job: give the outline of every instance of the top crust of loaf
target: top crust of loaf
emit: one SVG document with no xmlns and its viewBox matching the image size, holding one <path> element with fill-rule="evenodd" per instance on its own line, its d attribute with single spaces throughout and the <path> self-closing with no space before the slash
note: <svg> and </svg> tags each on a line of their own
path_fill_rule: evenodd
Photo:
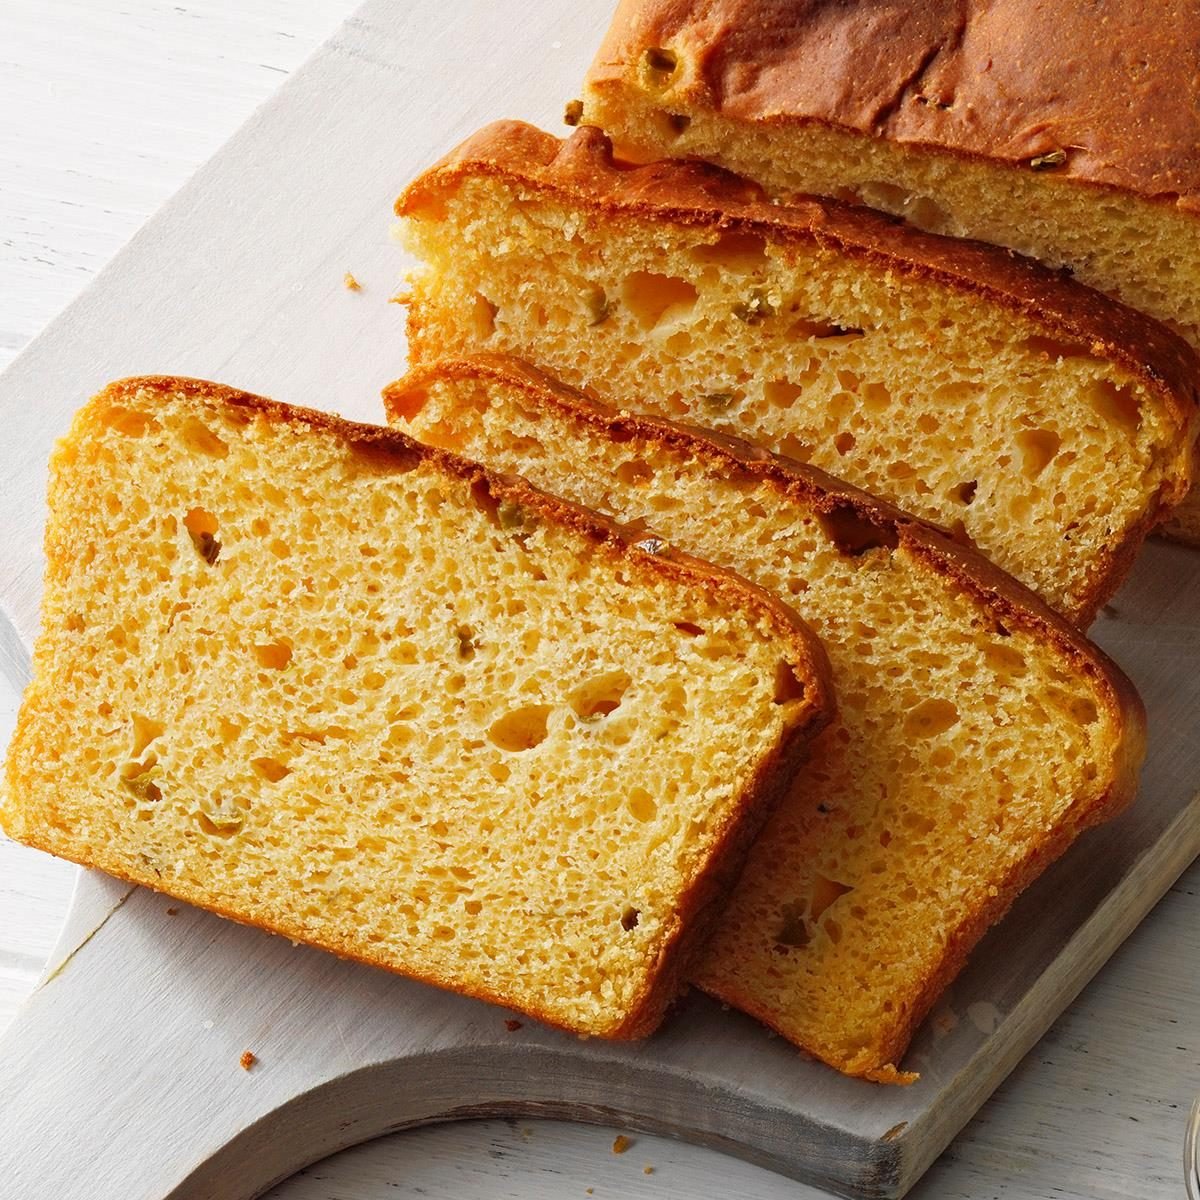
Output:
<svg viewBox="0 0 1200 1200">
<path fill-rule="evenodd" d="M 758 185 L 717 167 L 694 160 L 663 161 L 634 167 L 615 161 L 609 138 L 596 127 L 582 127 L 564 141 L 519 121 L 498 121 L 477 132 L 410 184 L 395 203 L 398 216 L 415 216 L 432 209 L 464 179 L 486 173 L 518 181 L 524 186 L 560 195 L 568 202 L 612 215 L 637 214 L 689 225 L 752 230 L 774 238 L 802 240 L 858 258 L 879 269 L 917 277 L 997 304 L 1039 323 L 1049 335 L 1085 345 L 1092 355 L 1115 361 L 1143 381 L 1178 426 L 1181 438 L 1190 438 L 1200 396 L 1200 357 L 1185 340 L 1161 323 L 1014 252 L 982 243 L 929 234 L 876 211 L 819 197 L 802 197 L 783 205 L 768 202 Z"/>
<path fill-rule="evenodd" d="M 1108 698 L 1110 713 L 1126 733 L 1112 764 L 1110 788 L 1092 816 L 1097 822 L 1120 810 L 1134 795 L 1146 743 L 1146 712 L 1139 693 L 1123 671 L 1097 646 L 1033 592 L 976 551 L 953 540 L 948 534 L 809 464 L 800 463 L 725 434 L 626 411 L 617 412 L 523 361 L 506 355 L 478 355 L 468 359 L 448 360 L 418 367 L 383 391 L 389 414 L 397 399 L 437 379 L 488 377 L 512 383 L 535 394 L 539 403 L 556 406 L 570 419 L 589 424 L 616 443 L 633 438 L 702 459 L 724 476 L 753 478 L 794 499 L 800 507 L 827 513 L 849 506 L 861 520 L 894 536 L 900 545 L 972 597 L 1006 627 L 1027 630 L 1064 655 L 1074 667 L 1095 680 Z"/>
<path fill-rule="evenodd" d="M 916 6 L 897 0 L 833 4 L 810 0 L 623 0 L 589 73 L 588 86 L 600 88 L 633 78 L 647 49 L 667 48 L 686 61 L 686 72 L 670 94 L 739 121 L 817 123 L 1024 169 L 1041 157 L 1066 152 L 1065 161 L 1052 165 L 1055 179 L 1115 189 L 1200 214 L 1200 110 L 1193 101 L 1196 57 L 1200 44 L 1200 15 L 1191 4 L 1145 4 L 1135 0 L 1107 0 L 1103 5 L 1054 0 L 1032 6 L 1025 0 L 936 0 Z"/>
<path fill-rule="evenodd" d="M 772 750 L 762 758 L 741 793 L 732 799 L 714 850 L 678 901 L 679 923 L 660 946 L 655 969 L 617 1024 L 578 1031 L 613 1038 L 637 1038 L 652 1032 L 681 988 L 747 848 L 800 761 L 808 740 L 830 722 L 835 710 L 830 666 L 822 644 L 794 612 L 769 593 L 729 571 L 694 558 L 577 505 L 539 491 L 520 478 L 500 475 L 453 454 L 418 442 L 394 429 L 354 423 L 324 412 L 287 405 L 207 381 L 165 376 L 127 378 L 109 385 L 76 419 L 75 431 L 98 406 L 117 406 L 126 401 L 144 402 L 146 392 L 234 415 L 241 409 L 247 422 L 257 417 L 295 429 L 299 433 L 332 436 L 352 445 L 369 469 L 401 475 L 420 465 L 468 484 L 474 494 L 481 488 L 498 504 L 507 500 L 539 514 L 546 522 L 582 535 L 595 553 L 610 558 L 636 580 L 672 579 L 708 596 L 721 610 L 740 609 L 765 636 L 773 638 L 804 688 L 804 703 L 796 705 Z M 72 843 L 65 846 L 38 826 L 35 797 L 31 800 L 11 749 L 6 771 L 8 787 L 0 815 L 9 833 L 23 842 L 111 871 L 102 855 L 94 860 Z M 512 1001 L 468 980 L 421 969 L 419 964 L 403 969 L 410 976 L 503 1005 Z M 202 893 L 175 886 L 171 893 L 248 924 L 263 925 Z M 58 579 L 69 565 L 55 549 L 58 539 L 53 512 L 47 530 L 48 580 Z M 394 970 L 397 965 L 334 939 L 318 943 L 344 956 Z M 12 747 L 31 737 L 29 714 L 23 706 Z M 549 1024 L 562 1024 L 555 1012 L 528 1005 L 525 1011 Z M 161 880 L 123 875 L 132 882 L 161 888 Z M 272 930 L 299 937 L 300 930 L 271 926 Z M 35 685 L 40 668 L 35 651 Z M 65 440 L 57 453 L 68 452 Z"/>
</svg>

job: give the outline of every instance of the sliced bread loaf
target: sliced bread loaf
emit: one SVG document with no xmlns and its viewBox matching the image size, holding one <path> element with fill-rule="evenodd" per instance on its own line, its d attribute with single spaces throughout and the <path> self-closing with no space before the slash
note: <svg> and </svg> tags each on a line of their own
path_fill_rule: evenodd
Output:
<svg viewBox="0 0 1200 1200">
<path fill-rule="evenodd" d="M 853 199 L 904 217 L 924 229 L 1015 248 L 1168 323 L 1200 349 L 1200 117 L 1195 81 L 1200 42 L 1200 9 L 1123 0 L 1083 5 L 1074 0 L 931 0 L 918 6 L 900 2 L 820 4 L 775 0 L 623 0 L 589 74 L 582 101 L 569 116 L 605 128 L 623 152 L 642 160 L 679 156 L 704 158 L 758 181 L 776 198 L 808 192 Z M 1191 493 L 1176 512 L 1166 531 L 1200 545 L 1200 493 Z"/>
<path fill-rule="evenodd" d="M 409 315 L 410 350 L 418 362 L 479 350 L 517 353 L 614 402 L 740 434 L 837 474 L 963 535 L 1067 616 L 1086 624 L 1124 576 L 1144 535 L 1188 489 L 1200 361 L 1184 341 L 1163 326 L 1067 279 L 993 247 L 927 235 L 871 211 L 813 199 L 791 206 L 765 204 L 751 184 L 701 164 L 663 163 L 624 170 L 597 129 L 581 129 L 567 142 L 511 121 L 485 129 L 411 185 L 398 202 L 412 245 L 429 266 L 414 278 Z"/>
<path fill-rule="evenodd" d="M 617 1038 L 645 1034 L 657 1023 L 771 799 L 793 771 L 802 740 L 829 717 L 827 663 L 811 635 L 783 605 L 725 571 L 686 559 L 582 510 L 402 436 L 195 381 L 146 377 L 113 384 L 82 409 L 52 460 L 43 625 L 7 765 L 2 826 L 20 841 L 304 942 L 522 1010 L 574 1031 Z"/>
<path fill-rule="evenodd" d="M 841 1071 L 892 1081 L 913 1031 L 984 932 L 1083 829 L 1114 814 L 1132 797 L 1144 742 L 1144 713 L 1130 684 L 1109 660 L 1029 591 L 936 531 L 815 470 L 710 434 L 606 409 L 519 363 L 497 358 L 434 365 L 390 387 L 385 395 L 391 420 L 434 444 L 449 446 L 723 563 L 796 604 L 830 651 L 840 717 L 817 741 L 788 798 L 769 819 L 695 978 L 703 988 L 756 1016 Z"/>
</svg>

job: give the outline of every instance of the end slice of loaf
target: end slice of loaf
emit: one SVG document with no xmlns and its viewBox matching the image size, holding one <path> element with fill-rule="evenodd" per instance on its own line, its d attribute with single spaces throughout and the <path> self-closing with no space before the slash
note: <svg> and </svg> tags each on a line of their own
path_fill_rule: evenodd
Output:
<svg viewBox="0 0 1200 1200">
<path fill-rule="evenodd" d="M 769 0 L 623 0 L 588 75 L 577 120 L 602 127 L 624 153 L 640 161 L 671 157 L 702 158 L 758 181 L 774 198 L 812 192 L 862 202 L 940 234 L 979 239 L 1030 255 L 1170 325 L 1200 350 L 1200 115 L 1193 82 L 1200 39 L 1200 14 L 1193 5 L 1166 10 L 1134 0 L 1089 5 L 1063 0 L 1038 4 L 929 0 L 921 5 L 782 4 Z M 1200 492 L 1192 490 L 1163 529 L 1178 540 L 1200 545 Z M 1054 52 L 1044 52 L 1048 29 L 1054 30 Z"/>
<path fill-rule="evenodd" d="M 196 381 L 146 377 L 113 384 L 83 408 L 51 461 L 42 632 L 7 763 L 2 825 L 16 839 L 300 941 L 518 1009 L 577 1032 L 622 1038 L 648 1033 L 672 999 L 713 908 L 808 735 L 829 717 L 827 662 L 813 637 L 785 607 L 731 574 L 691 560 L 589 513 L 388 430 L 356 425 Z"/>
<path fill-rule="evenodd" d="M 566 143 L 518 122 L 487 127 L 410 186 L 397 203 L 412 245 L 428 266 L 414 278 L 409 315 L 410 350 L 418 363 L 461 352 L 516 353 L 613 402 L 731 432 L 820 467 L 960 534 L 1078 623 L 1086 624 L 1123 578 L 1145 534 L 1188 491 L 1200 360 L 1183 340 L 1156 322 L 1053 272 L 993 247 L 925 234 L 868 210 L 813 198 L 784 206 L 766 203 L 753 185 L 705 164 L 669 162 L 628 169 L 613 161 L 608 140 L 596 129 L 580 129 Z"/>
<path fill-rule="evenodd" d="M 839 718 L 815 743 L 789 798 L 768 820 L 695 978 L 701 987 L 759 1018 L 842 1072 L 892 1082 L 913 1032 L 984 932 L 1083 829 L 1115 814 L 1133 795 L 1144 746 L 1144 714 L 1133 687 L 1114 664 L 1034 595 L 972 552 L 891 507 L 812 469 L 707 433 L 606 409 L 512 359 L 487 358 L 420 369 L 385 393 L 391 419 L 400 427 L 611 514 L 739 571 L 794 604 L 827 645 L 839 700 Z"/>
</svg>

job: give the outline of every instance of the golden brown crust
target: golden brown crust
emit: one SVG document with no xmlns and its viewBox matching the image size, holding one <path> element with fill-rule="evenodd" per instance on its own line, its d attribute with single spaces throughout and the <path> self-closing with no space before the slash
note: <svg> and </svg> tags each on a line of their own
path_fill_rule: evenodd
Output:
<svg viewBox="0 0 1200 1200">
<path fill-rule="evenodd" d="M 859 518 L 894 535 L 896 543 L 972 598 L 997 630 L 1023 629 L 1069 660 L 1073 668 L 1094 681 L 1120 737 L 1111 760 L 1108 787 L 1089 804 L 1079 805 L 999 884 L 989 904 L 977 911 L 950 936 L 939 968 L 926 981 L 903 1026 L 898 1028 L 883 1054 L 852 1064 L 825 1058 L 835 1068 L 882 1082 L 908 1082 L 907 1075 L 894 1069 L 916 1029 L 943 990 L 961 970 L 970 951 L 1024 889 L 1087 828 L 1114 816 L 1132 800 L 1145 751 L 1146 719 L 1142 701 L 1132 683 L 1107 655 L 1033 593 L 978 553 L 953 541 L 948 534 L 812 467 L 789 460 L 724 435 L 609 408 L 519 360 L 496 354 L 423 366 L 384 390 L 390 413 L 405 394 L 422 389 L 438 377 L 496 379 L 523 389 L 533 407 L 550 408 L 618 443 L 634 439 L 701 461 L 717 476 L 749 478 L 768 485 L 804 509 L 824 514 L 848 504 Z M 712 988 L 713 994 L 787 1034 L 753 996 L 731 987 Z M 819 1047 L 804 1047 L 822 1058 Z"/>
<path fill-rule="evenodd" d="M 1200 114 L 1194 87 L 1200 50 L 1200 12 L 1193 3 L 1144 4 L 1134 0 L 1081 4 L 1073 0 L 942 0 L 915 6 L 901 1 L 832 3 L 809 0 L 623 0 L 589 73 L 589 86 L 601 88 L 633 78 L 647 49 L 669 47 L 687 62 L 686 80 L 672 94 L 731 118 L 751 122 L 819 123 L 895 142 L 1026 170 L 1049 154 L 1052 181 L 1111 188 L 1200 214 Z"/>
<path fill-rule="evenodd" d="M 350 422 L 333 414 L 287 405 L 207 381 L 164 376 L 127 378 L 109 385 L 92 404 L 121 402 L 148 390 L 264 417 L 274 422 L 331 433 L 368 455 L 374 470 L 403 473 L 423 463 L 474 488 L 483 487 L 496 502 L 507 500 L 537 511 L 548 523 L 566 527 L 590 540 L 596 550 L 647 576 L 669 576 L 704 591 L 724 606 L 750 611 L 788 648 L 791 665 L 803 674 L 804 702 L 792 713 L 792 723 L 736 800 L 716 835 L 713 852 L 679 901 L 673 927 L 663 939 L 657 972 L 618 1025 L 593 1032 L 612 1039 L 645 1036 L 655 1028 L 684 983 L 715 901 L 733 883 L 740 861 L 793 770 L 807 740 L 832 720 L 834 709 L 831 670 L 822 645 L 797 616 L 777 599 L 734 574 L 663 546 L 650 552 L 637 544 L 646 538 L 579 506 L 541 492 L 521 479 L 501 476 L 446 451 L 424 445 L 395 430 Z M 76 845 L 70 830 L 59 831 L 67 841 L 43 838 L 10 810 L 0 810 L 11 835 L 28 844 L 204 907 L 246 924 L 323 947 L 335 953 L 498 1004 L 512 1005 L 512 999 L 468 984 L 462 979 L 412 968 L 356 951 L 332 938 L 314 942 L 310 929 L 280 921 L 268 924 L 225 909 L 203 891 L 178 882 L 168 889 L 155 874 L 131 875 L 101 847 Z M 526 1005 L 528 1014 L 550 1024 L 560 1024 L 553 1015 Z M 56 566 L 48 554 L 48 579 Z"/>
<path fill-rule="evenodd" d="M 1084 346 L 1088 353 L 1120 363 L 1157 397 L 1182 438 L 1190 438 L 1197 416 L 1200 358 L 1185 340 L 1161 323 L 1014 252 L 986 244 L 927 233 L 875 211 L 819 197 L 800 197 L 787 204 L 768 203 L 757 185 L 715 166 L 692 160 L 674 160 L 629 167 L 614 161 L 610 140 L 595 127 L 580 127 L 565 141 L 518 121 L 499 121 L 480 130 L 414 181 L 396 201 L 396 214 L 418 216 L 425 210 L 438 211 L 445 196 L 472 175 L 495 175 L 518 181 L 525 187 L 562 195 L 568 202 L 616 217 L 637 216 L 723 230 L 750 230 L 776 239 L 804 241 L 866 262 L 878 269 L 926 280 L 968 295 L 981 297 L 1040 324 L 1049 335 Z M 1164 498 L 1164 506 L 1182 497 Z"/>
</svg>

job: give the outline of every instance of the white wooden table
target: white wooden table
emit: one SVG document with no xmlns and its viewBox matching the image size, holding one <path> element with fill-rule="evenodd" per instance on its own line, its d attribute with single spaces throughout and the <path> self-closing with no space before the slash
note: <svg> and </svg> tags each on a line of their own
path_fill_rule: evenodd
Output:
<svg viewBox="0 0 1200 1200">
<path fill-rule="evenodd" d="M 141 224 L 355 5 L 352 0 L 203 0 L 175 5 L 159 0 L 0 0 L 0 368 L 86 283 Z M 1181 1197 L 1180 1149 L 1186 1106 L 1200 1085 L 1200 876 L 1199 864 L 1189 871 L 912 1194 L 917 1200 Z M 490 1121 L 413 1131 L 352 1150 L 306 1171 L 272 1192 L 273 1200 L 360 1200 L 385 1196 L 482 1197 L 664 1196 L 816 1197 L 813 1191 L 708 1151 L 639 1135 L 626 1155 L 611 1154 L 613 1131 L 550 1122 Z M 37 977 L 67 904 L 75 869 L 0 839 L 0 1028 L 6 1023 Z M 17 698 L 0 679 L 0 740 L 7 742 Z"/>
</svg>

